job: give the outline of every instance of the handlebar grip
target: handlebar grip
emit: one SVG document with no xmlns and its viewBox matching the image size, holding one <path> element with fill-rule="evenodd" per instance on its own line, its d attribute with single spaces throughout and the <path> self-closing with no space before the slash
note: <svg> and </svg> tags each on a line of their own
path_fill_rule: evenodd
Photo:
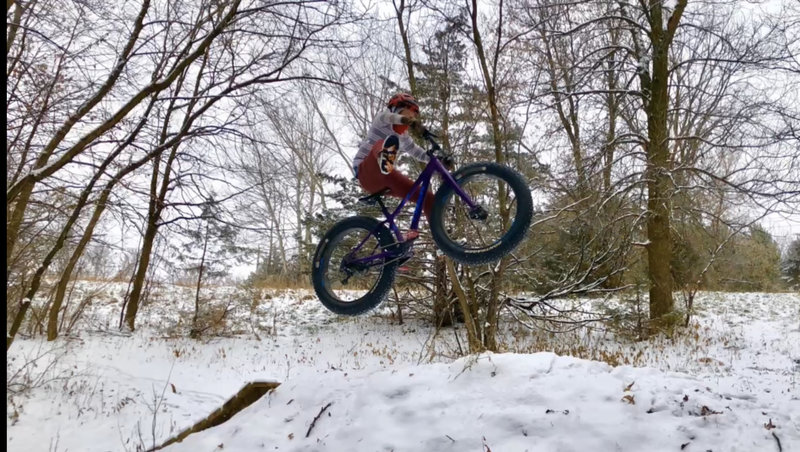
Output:
<svg viewBox="0 0 800 452">
<path fill-rule="evenodd" d="M 424 129 L 423 134 L 422 132 L 422 137 L 427 140 L 430 140 L 434 138 L 438 138 L 437 135 L 434 134 L 427 129 Z"/>
</svg>

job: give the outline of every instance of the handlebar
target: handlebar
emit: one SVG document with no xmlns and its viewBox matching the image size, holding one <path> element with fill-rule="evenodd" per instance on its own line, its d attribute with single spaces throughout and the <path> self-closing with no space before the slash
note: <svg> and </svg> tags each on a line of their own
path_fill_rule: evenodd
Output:
<svg viewBox="0 0 800 452">
<path fill-rule="evenodd" d="M 426 129 L 422 132 L 422 138 L 429 142 L 431 146 L 427 152 L 429 156 L 433 156 L 437 152 L 442 150 L 441 146 L 433 139 L 438 137 L 434 134 Z"/>
<path fill-rule="evenodd" d="M 429 157 L 436 157 L 443 160 L 448 167 L 452 168 L 453 162 L 452 155 L 445 153 L 444 152 L 439 144 L 434 140 L 438 137 L 427 129 L 423 129 L 421 133 L 422 138 L 430 143 L 431 146 L 429 150 L 426 152 Z"/>
</svg>

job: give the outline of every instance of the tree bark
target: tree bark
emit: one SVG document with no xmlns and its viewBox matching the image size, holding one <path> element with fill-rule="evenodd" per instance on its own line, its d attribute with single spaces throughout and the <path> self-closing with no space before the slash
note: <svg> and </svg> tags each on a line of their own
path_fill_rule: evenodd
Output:
<svg viewBox="0 0 800 452">
<path fill-rule="evenodd" d="M 433 305 L 434 323 L 438 328 L 452 326 L 455 322 L 453 316 L 453 311 L 448 294 L 447 273 L 447 260 L 446 256 L 437 256 L 434 257 L 434 288 Z"/>
<path fill-rule="evenodd" d="M 501 120 L 497 102 L 497 96 L 495 84 L 497 73 L 497 66 L 500 55 L 500 43 L 502 39 L 503 21 L 503 1 L 499 1 L 499 15 L 496 34 L 497 45 L 492 68 L 490 71 L 489 61 L 486 55 L 478 24 L 478 10 L 477 0 L 472 0 L 472 5 L 470 13 L 473 41 L 477 54 L 487 93 L 495 157 L 495 162 L 502 164 L 506 161 L 503 149 L 504 139 L 500 124 Z M 499 294 L 500 288 L 507 263 L 507 256 L 498 263 L 497 271 L 492 271 L 492 278 L 490 282 L 490 290 L 486 308 L 486 321 L 483 330 L 483 343 L 486 348 L 493 351 L 498 351 L 497 333 L 499 325 Z M 505 187 L 499 181 L 498 200 L 503 227 L 507 227 L 509 220 L 509 212 L 504 200 L 506 199 Z"/>
<path fill-rule="evenodd" d="M 14 41 L 16 37 L 16 34 L 20 26 L 21 19 L 25 8 L 17 3 L 15 10 L 13 18 L 12 23 L 7 25 L 7 58 Z M 7 13 L 15 2 L 12 0 L 7 0 Z"/>
<path fill-rule="evenodd" d="M 177 155 L 178 145 L 176 144 L 171 150 L 164 167 L 164 173 L 160 191 L 157 190 L 158 185 L 159 167 L 160 159 L 156 159 L 151 180 L 151 199 L 149 204 L 146 230 L 144 235 L 140 257 L 130 297 L 125 312 L 125 323 L 130 331 L 135 331 L 135 319 L 141 302 L 141 298 L 158 228 L 158 223 L 162 213 L 168 191 L 171 178 L 171 167 Z"/>
<path fill-rule="evenodd" d="M 453 287 L 465 318 L 465 323 L 467 330 L 469 353 L 479 353 L 485 350 L 479 335 L 478 328 L 475 322 L 477 316 L 471 314 L 472 310 L 469 301 L 469 299 L 460 282 L 454 264 L 449 258 L 446 262 L 446 267 L 453 285 Z"/>
<path fill-rule="evenodd" d="M 202 285 L 202 281 L 205 265 L 205 261 L 209 239 L 210 219 L 207 219 L 204 237 L 202 254 L 199 266 L 197 282 L 196 282 L 195 305 L 195 309 L 192 322 L 191 337 L 196 338 L 200 337 L 200 330 L 198 327 L 198 323 L 200 307 L 200 294 Z"/>
<path fill-rule="evenodd" d="M 663 22 L 663 8 L 660 0 L 650 0 L 649 4 L 652 52 L 652 74 L 649 80 L 643 76 L 643 87 L 647 95 L 646 107 L 648 130 L 648 142 L 646 146 L 647 163 L 648 211 L 647 227 L 648 243 L 647 249 L 650 285 L 649 296 L 650 318 L 656 328 L 663 328 L 669 314 L 674 311 L 673 286 L 670 265 L 672 254 L 672 242 L 670 226 L 672 184 L 671 177 L 668 121 L 669 95 L 669 49 L 680 18 L 688 0 L 680 0 L 664 29 Z"/>
<path fill-rule="evenodd" d="M 400 0 L 400 5 L 398 6 L 393 0 L 400 33 L 403 44 L 408 75 L 411 94 L 416 97 L 417 93 L 416 80 L 414 73 L 412 56 L 411 55 L 410 42 L 408 36 L 408 31 L 404 22 L 403 15 L 405 11 L 405 0 Z"/>
</svg>

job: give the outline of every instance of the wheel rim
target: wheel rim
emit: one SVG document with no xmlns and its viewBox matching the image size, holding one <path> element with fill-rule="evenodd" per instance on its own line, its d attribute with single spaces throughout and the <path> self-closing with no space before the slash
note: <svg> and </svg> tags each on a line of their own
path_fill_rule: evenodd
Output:
<svg viewBox="0 0 800 452">
<path fill-rule="evenodd" d="M 380 245 L 377 237 L 365 229 L 361 228 L 350 228 L 331 238 L 322 257 L 324 289 L 334 299 L 341 303 L 355 302 L 370 293 L 378 283 L 383 272 L 383 266 L 379 265 L 371 266 L 360 265 L 356 260 L 380 253 Z M 366 236 L 367 238 L 363 245 L 353 254 L 353 250 L 363 241 Z M 353 261 L 357 262 L 348 264 Z"/>
<path fill-rule="evenodd" d="M 466 176 L 459 180 L 459 185 L 464 192 L 468 194 L 474 203 L 486 212 L 485 219 L 479 219 L 473 210 L 454 191 L 449 194 L 445 200 L 443 214 L 443 221 L 446 238 L 468 252 L 483 252 L 499 246 L 511 229 L 516 216 L 517 206 L 517 198 L 512 186 L 502 178 L 489 174 L 482 173 Z"/>
</svg>

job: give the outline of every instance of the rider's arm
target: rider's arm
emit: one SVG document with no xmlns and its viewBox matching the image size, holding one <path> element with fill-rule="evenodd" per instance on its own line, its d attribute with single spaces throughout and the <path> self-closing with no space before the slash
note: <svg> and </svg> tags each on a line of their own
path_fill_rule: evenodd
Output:
<svg viewBox="0 0 800 452">
<path fill-rule="evenodd" d="M 419 161 L 424 162 L 428 162 L 430 159 L 425 150 L 416 144 L 408 133 L 404 133 L 399 136 L 400 144 L 400 148 L 405 152 L 407 152 Z"/>
<path fill-rule="evenodd" d="M 428 156 L 425 150 L 415 143 L 408 133 L 399 134 L 400 150 L 403 152 L 407 152 L 417 160 L 423 162 L 428 162 L 430 158 Z M 389 111 L 384 111 L 379 113 L 377 117 L 379 121 L 389 124 L 398 125 L 404 124 L 403 121 L 403 116 Z"/>
<path fill-rule="evenodd" d="M 383 111 L 378 114 L 378 118 L 381 122 L 385 123 L 398 125 L 403 124 L 402 120 L 403 116 L 399 114 L 393 113 L 389 111 Z"/>
</svg>

